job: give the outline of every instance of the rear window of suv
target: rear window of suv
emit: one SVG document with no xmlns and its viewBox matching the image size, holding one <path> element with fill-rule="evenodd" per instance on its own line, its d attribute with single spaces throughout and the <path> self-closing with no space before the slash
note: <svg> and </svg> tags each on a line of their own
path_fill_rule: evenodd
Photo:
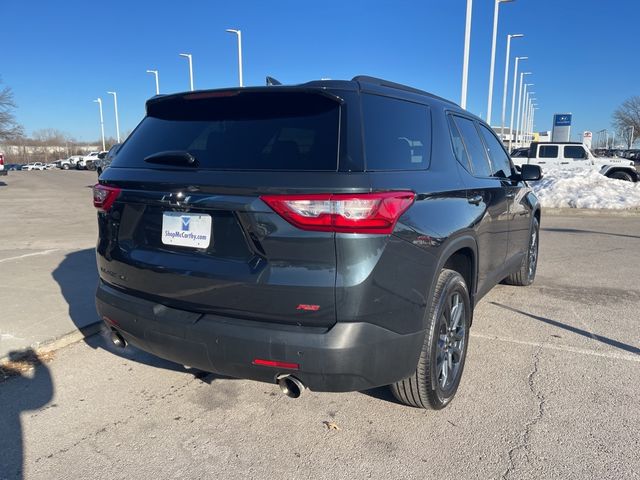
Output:
<svg viewBox="0 0 640 480">
<path fill-rule="evenodd" d="M 248 170 L 311 170 L 336 171 L 338 164 L 340 105 L 338 101 L 319 94 L 300 92 L 252 92 L 221 91 L 187 94 L 149 103 L 147 115 L 119 151 L 111 167 L 146 168 L 162 168 L 143 160 L 150 155 L 165 151 L 186 151 L 195 157 L 201 169 Z"/>
<path fill-rule="evenodd" d="M 393 170 L 423 170 L 429 166 L 431 131 L 430 111 L 427 106 L 420 104 L 392 98 L 368 94 L 362 94 L 362 106 L 365 142 L 366 164 L 368 171 Z"/>
</svg>

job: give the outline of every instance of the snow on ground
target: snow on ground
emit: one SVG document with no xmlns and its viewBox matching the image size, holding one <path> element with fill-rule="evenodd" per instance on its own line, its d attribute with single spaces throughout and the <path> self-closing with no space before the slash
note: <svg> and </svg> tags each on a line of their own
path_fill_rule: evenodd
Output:
<svg viewBox="0 0 640 480">
<path fill-rule="evenodd" d="M 575 170 L 543 169 L 544 178 L 537 182 L 529 182 L 539 198 L 543 207 L 554 208 L 581 208 L 604 209 L 619 209 L 640 208 L 640 182 L 636 183 L 619 180 L 611 179 L 594 170 L 586 169 Z"/>
</svg>

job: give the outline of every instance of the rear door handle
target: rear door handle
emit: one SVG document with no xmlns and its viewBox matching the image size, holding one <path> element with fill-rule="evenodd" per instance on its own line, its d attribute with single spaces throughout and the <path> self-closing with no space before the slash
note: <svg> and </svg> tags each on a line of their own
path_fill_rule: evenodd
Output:
<svg viewBox="0 0 640 480">
<path fill-rule="evenodd" d="M 476 195 L 468 198 L 468 202 L 471 204 L 478 205 L 482 202 L 483 198 L 482 195 Z"/>
<path fill-rule="evenodd" d="M 513 192 L 509 192 L 507 193 L 506 194 L 506 198 L 511 199 L 515 198 L 515 193 Z"/>
</svg>

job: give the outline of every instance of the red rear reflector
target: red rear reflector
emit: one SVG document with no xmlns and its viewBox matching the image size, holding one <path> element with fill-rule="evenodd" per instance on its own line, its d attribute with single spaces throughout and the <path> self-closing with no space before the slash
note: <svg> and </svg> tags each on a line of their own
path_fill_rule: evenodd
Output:
<svg viewBox="0 0 640 480">
<path fill-rule="evenodd" d="M 282 368 L 286 369 L 299 370 L 299 364 L 269 360 L 261 359 L 254 359 L 252 363 L 254 365 L 258 365 L 262 366 Z"/>
<path fill-rule="evenodd" d="M 93 188 L 93 202 L 94 206 L 100 211 L 104 211 L 105 212 L 109 210 L 120 193 L 122 189 L 105 185 L 97 184 Z"/>
<path fill-rule="evenodd" d="M 321 308 L 319 307 L 321 306 L 317 305 L 303 304 L 299 304 L 296 309 L 298 310 L 313 311 L 317 311 Z"/>
<path fill-rule="evenodd" d="M 353 233 L 391 234 L 399 218 L 413 203 L 415 195 L 412 191 L 353 194 L 320 194 L 298 195 L 266 195 L 259 197 L 288 222 L 301 229 L 306 230 Z"/>
</svg>

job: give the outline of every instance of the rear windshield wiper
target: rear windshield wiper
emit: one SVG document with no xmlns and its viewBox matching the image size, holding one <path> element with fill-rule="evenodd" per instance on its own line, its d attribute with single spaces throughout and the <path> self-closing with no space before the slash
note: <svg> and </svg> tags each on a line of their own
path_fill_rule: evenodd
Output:
<svg viewBox="0 0 640 480">
<path fill-rule="evenodd" d="M 159 164 L 180 166 L 197 167 L 198 163 L 197 159 L 187 151 L 163 151 L 155 153 L 144 158 L 144 162 Z"/>
</svg>

